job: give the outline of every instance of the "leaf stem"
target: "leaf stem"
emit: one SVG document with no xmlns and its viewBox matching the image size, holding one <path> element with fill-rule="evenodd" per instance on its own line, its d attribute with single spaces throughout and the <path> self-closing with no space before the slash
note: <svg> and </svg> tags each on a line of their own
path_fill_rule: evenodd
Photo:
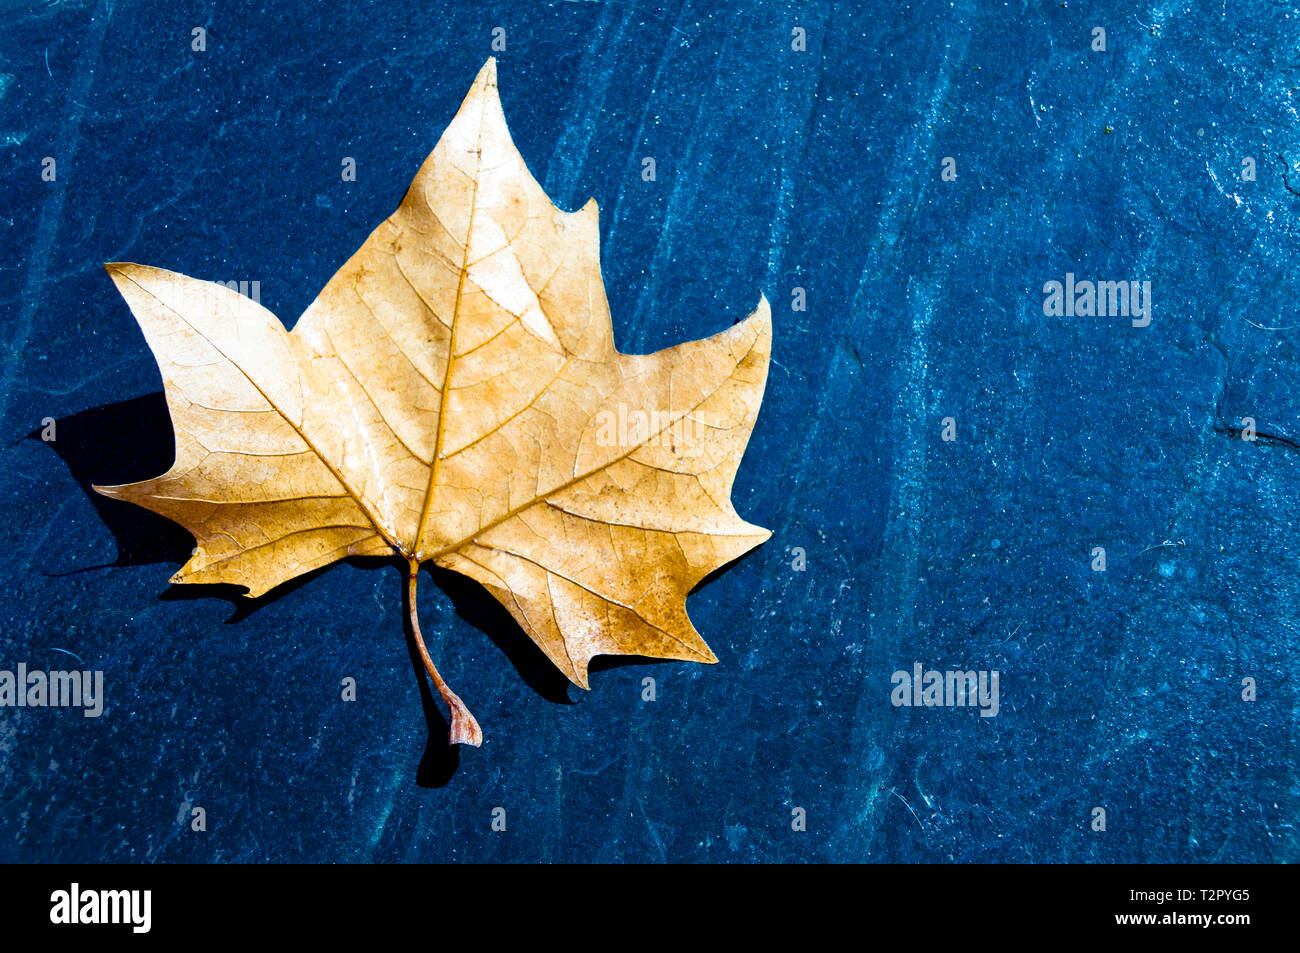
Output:
<svg viewBox="0 0 1300 953">
<path fill-rule="evenodd" d="M 450 688 L 437 671 L 425 645 L 419 625 L 417 607 L 417 587 L 419 567 L 418 560 L 408 557 L 408 597 L 410 621 L 419 652 L 428 673 L 450 711 L 449 744 L 467 744 L 478 748 L 482 743 L 482 731 L 476 720 L 462 701 Z"/>
</svg>

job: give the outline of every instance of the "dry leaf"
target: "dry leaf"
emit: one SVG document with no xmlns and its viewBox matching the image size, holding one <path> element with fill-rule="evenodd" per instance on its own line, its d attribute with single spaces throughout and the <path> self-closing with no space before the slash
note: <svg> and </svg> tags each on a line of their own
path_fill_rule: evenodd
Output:
<svg viewBox="0 0 1300 953">
<path fill-rule="evenodd" d="M 451 710 L 451 742 L 480 744 L 480 727 L 435 670 L 419 630 L 415 594 L 419 564 L 429 560 L 485 585 L 554 663 L 576 684 L 588 688 L 588 662 L 600 653 L 716 662 L 685 612 L 685 596 L 705 575 L 768 539 L 769 533 L 740 519 L 729 500 L 732 483 L 762 399 L 772 330 L 765 298 L 747 320 L 709 338 L 639 357 L 617 353 L 600 273 L 596 203 L 570 214 L 557 209 L 532 177 L 508 134 L 490 59 L 397 209 L 335 275 L 290 333 L 261 305 L 220 285 L 133 263 L 105 266 L 136 316 L 160 367 L 176 439 L 175 464 L 157 479 L 96 490 L 156 511 L 191 530 L 199 546 L 172 582 L 237 584 L 253 595 L 349 555 L 403 557 L 407 564 L 410 619 L 428 672 Z"/>
</svg>

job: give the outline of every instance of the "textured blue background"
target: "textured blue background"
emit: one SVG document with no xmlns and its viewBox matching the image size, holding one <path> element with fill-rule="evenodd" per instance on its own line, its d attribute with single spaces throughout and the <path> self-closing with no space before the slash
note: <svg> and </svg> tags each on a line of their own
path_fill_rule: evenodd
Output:
<svg viewBox="0 0 1300 953">
<path fill-rule="evenodd" d="M 1233 861 L 1298 859 L 1295 655 L 1300 605 L 1300 317 L 1292 299 L 1300 240 L 1300 18 L 1279 4 L 895 3 L 343 3 L 271 9 L 251 4 L 0 2 L 0 423 L 0 666 L 68 667 L 70 651 L 107 674 L 108 710 L 97 720 L 66 710 L 0 710 L 0 860 L 528 860 Z M 170 463 L 171 438 L 152 355 L 100 263 L 128 259 L 211 279 L 260 280 L 262 302 L 291 324 L 335 269 L 394 207 L 487 56 L 494 25 L 508 30 L 499 65 L 504 108 L 522 155 L 561 208 L 600 202 L 604 271 L 620 350 L 641 352 L 713 333 L 747 314 L 763 290 L 775 304 L 774 360 L 764 406 L 735 489 L 736 508 L 775 537 L 692 595 L 688 608 L 722 664 L 619 664 L 594 673 L 590 695 L 566 685 L 490 600 L 447 575 L 422 588 L 422 620 L 441 668 L 485 725 L 485 747 L 449 755 L 404 641 L 402 575 L 396 564 L 338 564 L 247 606 L 227 591 L 167 585 L 192 543 L 163 520 L 85 488 L 154 476 Z M 889 675 L 914 663 L 1001 670 L 1001 714 L 891 708 Z M 1155 320 L 1143 330 L 1120 318 L 1044 318 L 1041 285 L 1065 275 L 1152 281 Z M 1269 437 L 1250 444 L 1233 436 L 1246 415 Z M 60 420 L 54 445 L 30 437 L 45 416 Z M 190 805 L 207 809 L 209 831 L 188 831 Z M 359 680 L 359 702 L 338 701 L 343 676 Z M 1108 52 L 1088 49 L 1093 26 L 1108 29 Z M 191 27 L 208 28 L 207 52 L 190 51 Z M 957 158 L 958 181 L 940 182 L 941 157 Z M 1108 809 L 1108 831 L 1088 830 L 1093 806 Z M 1238 181 L 1243 156 L 1256 158 L 1258 182 Z M 342 156 L 357 158 L 358 181 L 340 182 Z M 1244 676 L 1259 680 L 1258 702 L 1239 699 Z M 791 311 L 791 287 L 807 288 L 808 311 Z M 1108 572 L 1090 571 L 1089 551 L 1107 549 Z M 640 701 L 645 675 L 658 679 L 658 702 Z M 509 830 L 489 830 L 494 806 L 508 809 Z M 57 182 L 39 179 L 45 155 L 58 158 Z M 957 419 L 958 442 L 939 440 L 944 416 Z M 644 155 L 657 158 L 658 181 L 640 180 Z M 792 27 L 807 29 L 809 50 L 791 51 Z M 808 831 L 791 831 L 793 806 L 807 809 Z M 791 570 L 791 547 L 807 549 L 807 571 Z"/>
</svg>

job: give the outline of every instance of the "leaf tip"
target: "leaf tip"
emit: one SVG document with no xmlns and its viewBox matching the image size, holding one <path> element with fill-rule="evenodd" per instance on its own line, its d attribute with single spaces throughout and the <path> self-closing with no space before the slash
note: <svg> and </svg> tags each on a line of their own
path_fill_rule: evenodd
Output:
<svg viewBox="0 0 1300 953">
<path fill-rule="evenodd" d="M 497 85 L 497 67 L 495 57 L 489 57 L 479 71 L 471 88 L 471 93 L 480 89 L 496 91 Z"/>
<path fill-rule="evenodd" d="M 104 265 L 105 270 L 113 282 L 120 287 L 124 278 L 126 277 L 126 263 L 120 262 L 106 262 Z"/>
<path fill-rule="evenodd" d="M 115 262 L 105 262 L 103 266 L 110 277 L 127 276 L 134 270 L 141 267 L 131 262 L 113 261 Z"/>
<path fill-rule="evenodd" d="M 109 276 L 124 297 L 129 297 L 132 285 L 147 283 L 150 279 L 166 273 L 161 270 L 131 262 L 105 262 L 104 267 Z"/>
</svg>

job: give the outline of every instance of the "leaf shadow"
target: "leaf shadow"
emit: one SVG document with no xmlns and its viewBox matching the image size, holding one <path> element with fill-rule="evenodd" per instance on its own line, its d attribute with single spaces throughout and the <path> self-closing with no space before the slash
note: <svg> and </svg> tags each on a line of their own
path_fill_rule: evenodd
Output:
<svg viewBox="0 0 1300 953">
<path fill-rule="evenodd" d="M 147 395 L 82 411 L 55 420 L 55 439 L 47 443 L 63 461 L 75 481 L 81 486 L 102 522 L 114 537 L 118 557 L 110 564 L 79 567 L 49 576 L 61 577 L 113 566 L 132 566 L 159 563 L 184 563 L 194 547 L 193 537 L 182 527 L 157 514 L 124 501 L 111 499 L 93 491 L 92 484 L 113 485 L 151 478 L 164 472 L 173 464 L 174 450 L 170 417 L 162 391 Z M 41 427 L 25 436 L 41 441 Z"/>
<path fill-rule="evenodd" d="M 598 655 L 591 659 L 588 666 L 588 673 L 592 674 L 634 665 L 655 666 L 673 664 L 681 664 L 680 660 L 659 658 L 636 655 Z"/>
<path fill-rule="evenodd" d="M 427 564 L 432 580 L 451 601 L 458 616 L 490 638 L 507 658 L 520 676 L 538 695 L 550 702 L 569 705 L 576 704 L 568 695 L 569 680 L 526 634 L 500 602 L 474 580 L 449 570 Z"/>
</svg>

